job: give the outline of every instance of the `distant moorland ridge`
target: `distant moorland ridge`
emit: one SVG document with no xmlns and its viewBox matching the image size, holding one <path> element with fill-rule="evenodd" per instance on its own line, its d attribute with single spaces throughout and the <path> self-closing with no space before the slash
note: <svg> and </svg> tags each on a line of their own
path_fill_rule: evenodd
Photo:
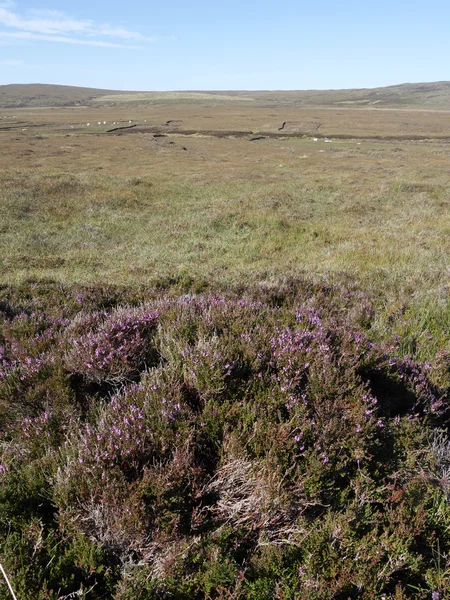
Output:
<svg viewBox="0 0 450 600">
<path fill-rule="evenodd" d="M 216 102 L 238 101 L 253 102 L 257 105 L 274 106 L 324 106 L 360 108 L 399 108 L 441 110 L 450 110 L 450 82 L 435 82 L 433 83 L 408 83 L 392 86 L 368 89 L 276 91 L 204 91 L 150 92 L 119 91 L 90 88 L 43 84 L 12 84 L 0 86 L 0 108 L 84 106 L 104 104 L 111 105 L 130 103 L 142 105 L 173 101 L 185 101 L 190 102 L 210 98 Z"/>
</svg>

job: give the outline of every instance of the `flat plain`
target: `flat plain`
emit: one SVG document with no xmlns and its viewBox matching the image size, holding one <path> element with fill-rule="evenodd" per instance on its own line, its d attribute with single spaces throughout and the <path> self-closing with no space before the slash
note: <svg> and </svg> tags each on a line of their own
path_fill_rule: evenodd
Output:
<svg viewBox="0 0 450 600">
<path fill-rule="evenodd" d="M 160 94 L 150 102 L 132 102 L 133 96 L 113 96 L 116 105 L 73 107 L 0 109 L 0 165 L 1 193 L 0 281 L 6 283 L 45 279 L 65 283 L 110 283 L 149 285 L 156 280 L 173 277 L 207 281 L 213 284 L 232 285 L 246 281 L 275 283 L 287 277 L 307 276 L 316 281 L 350 282 L 383 297 L 384 311 L 390 314 L 395 307 L 407 305 L 415 312 L 438 313 L 446 321 L 449 272 L 450 111 L 294 106 L 280 100 L 222 95 Z"/>
</svg>

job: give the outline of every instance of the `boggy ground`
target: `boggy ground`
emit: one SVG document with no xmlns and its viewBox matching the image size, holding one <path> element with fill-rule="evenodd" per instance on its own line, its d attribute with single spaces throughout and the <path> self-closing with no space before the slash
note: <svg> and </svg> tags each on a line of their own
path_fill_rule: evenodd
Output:
<svg viewBox="0 0 450 600">
<path fill-rule="evenodd" d="M 448 569 L 448 396 L 450 366 L 449 253 L 449 113 L 252 106 L 251 102 L 204 102 L 63 109 L 7 109 L 0 111 L 0 322 L 0 484 L 2 559 L 19 596 L 55 600 L 76 592 L 83 598 L 146 598 L 426 598 L 449 594 Z M 136 128 L 108 133 L 114 123 L 131 121 Z M 228 132 L 224 138 L 204 132 Z"/>
</svg>

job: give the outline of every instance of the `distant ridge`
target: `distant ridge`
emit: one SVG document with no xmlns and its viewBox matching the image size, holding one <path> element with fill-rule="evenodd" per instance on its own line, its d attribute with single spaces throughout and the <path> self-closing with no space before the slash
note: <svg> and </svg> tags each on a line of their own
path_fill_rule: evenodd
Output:
<svg viewBox="0 0 450 600">
<path fill-rule="evenodd" d="M 121 94 L 120 91 L 107 90 L 83 87 L 68 86 L 36 83 L 38 84 L 12 84 L 0 86 L 0 108 L 42 107 L 55 106 L 55 107 L 85 105 L 95 98 L 110 94 Z"/>
<path fill-rule="evenodd" d="M 450 81 L 427 83 L 408 83 L 384 87 L 374 88 L 331 90 L 265 91 L 212 91 L 154 92 L 117 91 L 92 88 L 42 84 L 12 84 L 0 86 L 0 108 L 53 107 L 103 105 L 137 104 L 142 105 L 169 102 L 203 102 L 254 101 L 255 105 L 276 106 L 321 106 L 349 108 L 385 108 L 443 110 L 450 110 Z"/>
</svg>

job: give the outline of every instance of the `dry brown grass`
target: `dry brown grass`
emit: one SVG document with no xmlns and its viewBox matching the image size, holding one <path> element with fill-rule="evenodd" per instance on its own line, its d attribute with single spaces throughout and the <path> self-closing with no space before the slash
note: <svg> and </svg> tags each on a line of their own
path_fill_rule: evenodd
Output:
<svg viewBox="0 0 450 600">
<path fill-rule="evenodd" d="M 43 134 L 104 133 L 115 120 L 123 125 L 130 120 L 139 124 L 154 127 L 164 126 L 169 121 L 181 121 L 179 129 L 242 131 L 252 131 L 266 133 L 278 133 L 284 122 L 288 122 L 285 133 L 319 134 L 323 136 L 358 136 L 364 138 L 382 138 L 386 137 L 410 139 L 419 137 L 434 138 L 450 138 L 450 111 L 422 110 L 368 109 L 345 107 L 301 107 L 289 105 L 274 106 L 246 101 L 214 101 L 201 99 L 189 104 L 175 101 L 150 105 L 130 105 L 126 103 L 110 106 L 51 107 L 45 108 L 0 109 L 0 133 L 17 131 L 20 137 Z M 24 126 L 28 128 L 26 133 L 21 130 Z M 102 126 L 105 120 L 109 126 Z M 85 127 L 89 121 L 90 128 Z"/>
</svg>

